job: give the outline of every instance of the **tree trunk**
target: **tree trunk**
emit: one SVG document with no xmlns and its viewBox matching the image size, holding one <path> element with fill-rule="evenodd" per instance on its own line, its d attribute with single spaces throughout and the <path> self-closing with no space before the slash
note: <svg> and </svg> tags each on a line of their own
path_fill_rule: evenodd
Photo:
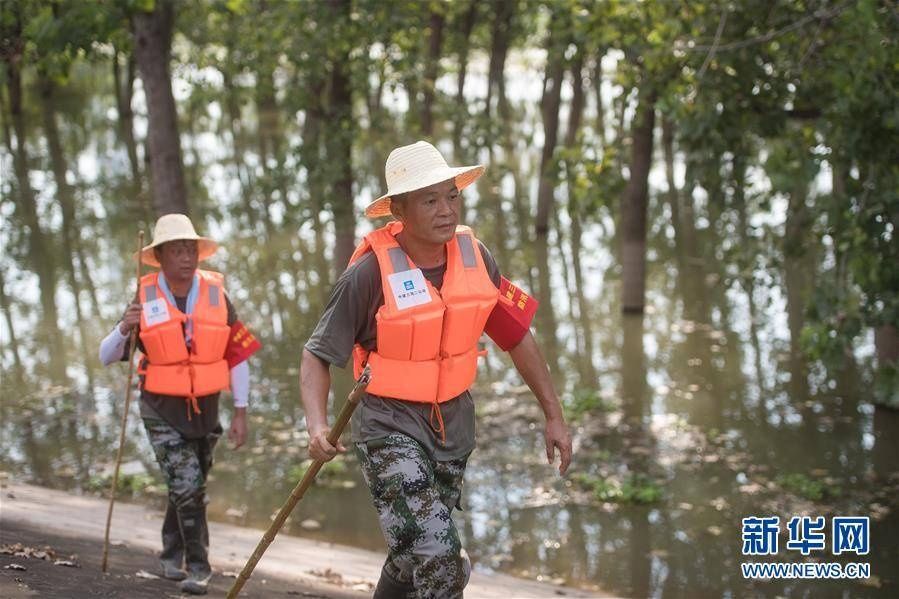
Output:
<svg viewBox="0 0 899 599">
<path fill-rule="evenodd" d="M 2 309 L 4 318 L 9 336 L 9 348 L 13 356 L 13 361 L 15 377 L 15 382 L 21 385 L 24 381 L 24 368 L 21 360 L 18 339 L 15 332 L 13 315 L 12 314 L 12 305 L 10 300 L 6 293 L 4 276 L 2 270 L 0 270 L 0 309 Z"/>
<path fill-rule="evenodd" d="M 143 82 L 149 116 L 148 144 L 154 208 L 158 216 L 170 213 L 189 213 L 176 111 L 169 70 L 169 64 L 175 12 L 173 0 L 157 0 L 153 13 L 137 12 L 134 17 L 134 53 Z"/>
<path fill-rule="evenodd" d="M 566 161 L 565 170 L 568 186 L 568 213 L 571 221 L 570 230 L 571 240 L 572 270 L 578 309 L 578 324 L 583 340 L 582 359 L 577 362 L 583 365 L 581 375 L 585 386 L 597 385 L 597 375 L 593 362 L 593 347 L 592 322 L 589 317 L 589 304 L 584 294 L 583 281 L 583 271 L 581 263 L 582 232 L 580 199 L 575 183 L 576 174 L 571 163 Z M 579 132 L 585 106 L 585 94 L 583 74 L 583 53 L 579 50 L 571 67 L 573 92 L 565 141 L 566 150 L 572 151 L 577 148 Z"/>
<path fill-rule="evenodd" d="M 234 48 L 238 45 L 235 16 L 229 16 L 226 37 L 226 43 L 227 57 L 219 66 L 223 81 L 225 113 L 224 117 L 232 142 L 231 160 L 240 188 L 243 211 L 252 231 L 256 231 L 258 220 L 257 211 L 254 206 L 252 192 L 254 179 L 245 161 L 245 141 L 242 126 L 242 113 L 241 104 L 234 80 L 234 76 L 238 69 L 234 61 Z"/>
<path fill-rule="evenodd" d="M 643 423 L 647 413 L 646 401 L 647 397 L 646 361 L 643 338 L 644 328 L 644 318 L 642 314 L 622 316 L 623 336 L 621 350 L 621 378 L 622 382 L 621 393 L 623 412 L 625 418 L 639 429 L 639 425 Z"/>
<path fill-rule="evenodd" d="M 666 194 L 671 215 L 671 222 L 674 232 L 675 252 L 678 268 L 683 268 L 684 262 L 684 243 L 682 237 L 682 230 L 678 189 L 676 185 L 674 169 L 674 125 L 670 118 L 666 116 L 662 120 L 662 144 L 664 156 L 666 179 L 668 189 Z"/>
<path fill-rule="evenodd" d="M 29 170 L 29 159 L 26 146 L 26 126 L 22 103 L 21 75 L 19 57 L 11 57 L 7 62 L 7 83 L 9 95 L 11 119 L 16 143 L 14 148 L 10 148 L 18 186 L 16 211 L 27 229 L 28 256 L 32 270 L 38 277 L 42 312 L 39 326 L 35 336 L 41 345 L 48 348 L 50 377 L 57 383 L 61 383 L 65 377 L 64 348 L 52 346 L 64 340 L 58 325 L 58 315 L 55 299 L 57 276 L 53 247 L 38 218 L 35 194 L 30 183 Z"/>
<path fill-rule="evenodd" d="M 888 377 L 887 384 L 880 384 L 875 393 L 875 404 L 899 410 L 899 391 L 895 386 L 895 374 L 899 368 L 899 331 L 893 324 L 885 324 L 875 329 L 875 346 L 877 361 L 877 371 L 875 375 L 877 378 Z M 890 370 L 894 373 L 890 378 L 886 373 Z M 893 386 L 889 388 L 890 380 Z"/>
<path fill-rule="evenodd" d="M 433 107 L 436 91 L 436 83 L 439 73 L 439 61 L 441 56 L 442 42 L 445 20 L 445 15 L 435 11 L 430 14 L 429 23 L 429 36 L 427 60 L 425 68 L 423 90 L 422 117 L 422 130 L 424 135 L 428 137 L 433 136 Z"/>
<path fill-rule="evenodd" d="M 602 59 L 605 54 L 606 49 L 600 49 L 597 53 L 594 64 L 593 79 L 593 83 L 596 95 L 596 134 L 599 140 L 601 148 L 605 149 L 606 145 L 605 120 L 605 108 L 602 96 L 602 82 L 603 78 L 602 67 Z"/>
<path fill-rule="evenodd" d="M 630 171 L 630 177 L 625 189 L 621 212 L 622 250 L 622 308 L 624 312 L 643 313 L 645 299 L 646 241 L 648 194 L 648 177 L 652 159 L 653 141 L 653 133 L 655 118 L 655 93 L 649 90 L 642 91 L 632 129 L 632 141 Z"/>
<path fill-rule="evenodd" d="M 457 160 L 461 158 L 461 143 L 463 130 L 468 118 L 467 104 L 464 94 L 470 48 L 470 37 L 476 21 L 478 0 L 469 0 L 469 5 L 459 26 L 458 24 L 461 41 L 458 57 L 458 64 L 457 89 L 454 114 L 455 118 L 453 133 L 453 142 Z"/>
<path fill-rule="evenodd" d="M 553 21 L 550 25 L 550 33 L 547 41 L 548 59 L 544 80 L 541 106 L 544 132 L 544 143 L 541 157 L 535 228 L 536 236 L 544 236 L 548 233 L 550 211 L 554 200 L 554 188 L 555 178 L 551 172 L 553 164 L 553 157 L 557 141 L 559 124 L 559 112 L 561 96 L 561 87 L 564 74 L 564 53 L 568 43 L 560 38 L 558 27 L 559 16 L 553 14 Z"/>
<path fill-rule="evenodd" d="M 804 405 L 810 394 L 808 383 L 808 365 L 800 343 L 801 334 L 805 324 L 805 312 L 808 299 L 814 285 L 812 276 L 814 271 L 813 257 L 807 249 L 806 242 L 812 217 L 806 204 L 807 190 L 807 181 L 797 181 L 796 187 L 789 195 L 784 236 L 784 285 L 786 298 L 787 322 L 790 335 L 789 369 L 791 377 L 789 385 L 791 400 L 804 415 L 806 421 L 814 417 Z"/>
<path fill-rule="evenodd" d="M 759 322 L 758 309 L 756 305 L 755 266 L 754 262 L 755 254 L 753 239 L 749 234 L 748 211 L 745 195 L 745 183 L 746 167 L 743 158 L 735 155 L 733 160 L 734 200 L 737 211 L 740 243 L 742 247 L 743 261 L 740 265 L 742 270 L 747 273 L 741 278 L 747 298 L 747 305 L 749 316 L 750 341 L 753 349 L 755 373 L 759 390 L 764 393 L 766 384 L 762 362 L 762 357 L 759 330 Z M 760 398 L 760 405 L 765 403 Z"/>
<path fill-rule="evenodd" d="M 352 191 L 353 178 L 352 173 L 351 147 L 353 136 L 352 99 L 348 68 L 349 60 L 349 51 L 341 51 L 331 65 L 329 103 L 328 101 L 329 119 L 334 131 L 327 137 L 327 161 L 336 168 L 336 178 L 333 182 L 333 191 L 331 198 L 335 229 L 335 249 L 333 270 L 336 278 L 346 267 L 355 247 L 355 214 Z M 348 0 L 330 0 L 330 6 L 335 20 L 348 22 L 350 18 L 350 5 Z"/>
<path fill-rule="evenodd" d="M 41 76 L 41 106 L 44 124 L 44 129 L 51 161 L 51 167 L 56 185 L 56 197 L 61 207 L 63 248 L 61 260 L 66 272 L 74 301 L 76 323 L 79 333 L 82 356 L 88 356 L 92 353 L 89 348 L 85 323 L 85 314 L 81 302 L 81 286 L 76 274 L 74 258 L 76 254 L 76 238 L 79 229 L 76 220 L 74 193 L 67 180 L 68 169 L 59 136 L 56 120 L 54 101 L 54 86 L 50 80 Z M 90 377 L 90 368 L 87 369 Z"/>
<path fill-rule="evenodd" d="M 122 76 L 119 50 L 115 49 L 112 62 L 118 120 L 118 126 L 119 136 L 126 149 L 132 173 L 132 180 L 134 199 L 146 220 L 152 220 L 152 209 L 147 200 L 147 196 L 143 192 L 142 176 L 134 131 L 132 101 L 136 66 L 133 52 L 127 56 L 127 72 Z"/>
<path fill-rule="evenodd" d="M 492 112 L 492 96 L 495 87 L 498 92 L 498 109 L 501 114 L 506 110 L 504 92 L 504 72 L 507 55 L 511 40 L 511 27 L 515 9 L 514 0 L 497 0 L 494 5 L 495 17 L 493 21 L 491 37 L 492 41 L 488 73 L 487 93 L 485 110 L 488 121 Z"/>
<path fill-rule="evenodd" d="M 537 323 L 538 338 L 542 340 L 542 345 L 547 363 L 555 381 L 559 383 L 563 373 L 560 369 L 560 348 L 557 336 L 558 325 L 554 307 L 553 292 L 549 262 L 549 252 L 547 236 L 540 236 L 535 240 L 536 261 L 538 273 L 537 284 L 538 282 L 537 292 L 541 302 L 541 306 L 536 315 Z"/>
</svg>

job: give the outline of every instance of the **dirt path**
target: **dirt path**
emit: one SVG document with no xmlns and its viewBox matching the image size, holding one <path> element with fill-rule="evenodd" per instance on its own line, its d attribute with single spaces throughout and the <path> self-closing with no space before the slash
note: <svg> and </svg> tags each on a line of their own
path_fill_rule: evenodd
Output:
<svg viewBox="0 0 899 599">
<path fill-rule="evenodd" d="M 107 505 L 103 500 L 23 484 L 6 483 L 0 496 L 0 546 L 20 544 L 25 548 L 42 549 L 48 545 L 54 552 L 47 559 L 0 554 L 0 597 L 179 597 L 176 583 L 159 579 L 138 577 L 137 572 L 159 574 L 155 555 L 163 513 L 138 505 L 121 503 L 116 505 L 111 536 L 114 544 L 110 551 L 110 574 L 103 576 L 99 568 Z M 370 596 L 384 558 L 378 553 L 279 534 L 258 565 L 242 596 L 251 597 L 303 597 L 358 598 Z M 210 597 L 224 596 L 233 581 L 227 574 L 239 571 L 261 536 L 261 531 L 213 522 L 210 526 L 211 547 L 210 558 L 215 572 Z M 599 596 L 582 591 L 505 576 L 474 573 L 466 592 L 468 599 L 498 599 Z M 54 565 L 56 560 L 74 561 L 79 567 Z M 13 563 L 26 567 L 24 571 L 5 568 Z"/>
</svg>

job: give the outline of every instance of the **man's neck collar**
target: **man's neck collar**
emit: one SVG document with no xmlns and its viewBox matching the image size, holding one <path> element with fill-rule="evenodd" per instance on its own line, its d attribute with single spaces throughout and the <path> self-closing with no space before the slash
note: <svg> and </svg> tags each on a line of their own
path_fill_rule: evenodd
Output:
<svg viewBox="0 0 899 599">
<path fill-rule="evenodd" d="M 446 261 L 446 244 L 419 244 L 403 232 L 400 232 L 396 237 L 397 241 L 401 247 L 415 264 L 420 268 L 435 268 L 443 265 Z"/>
</svg>

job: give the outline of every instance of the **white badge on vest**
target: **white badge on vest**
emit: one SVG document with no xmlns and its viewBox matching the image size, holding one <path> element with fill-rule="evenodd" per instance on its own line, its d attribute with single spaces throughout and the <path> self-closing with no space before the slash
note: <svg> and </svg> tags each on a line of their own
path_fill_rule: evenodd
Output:
<svg viewBox="0 0 899 599">
<path fill-rule="evenodd" d="M 387 278 L 397 305 L 398 310 L 406 309 L 431 302 L 431 297 L 424 277 L 421 270 L 416 268 L 411 270 L 389 274 Z"/>
<path fill-rule="evenodd" d="M 143 315 L 148 327 L 158 324 L 166 322 L 171 319 L 167 304 L 162 297 L 157 299 L 143 303 Z"/>
</svg>

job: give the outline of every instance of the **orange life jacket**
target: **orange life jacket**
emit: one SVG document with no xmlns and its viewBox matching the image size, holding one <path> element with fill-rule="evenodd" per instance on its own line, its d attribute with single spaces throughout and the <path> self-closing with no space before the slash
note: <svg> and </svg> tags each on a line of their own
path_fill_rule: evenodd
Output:
<svg viewBox="0 0 899 599">
<path fill-rule="evenodd" d="M 466 391 L 475 380 L 479 353 L 477 345 L 485 324 L 500 295 L 486 269 L 476 238 L 468 227 L 458 226 L 454 238 L 447 243 L 447 267 L 442 286 L 438 291 L 422 275 L 397 242 L 396 235 L 402 231 L 402 224 L 394 221 L 366 236 L 350 258 L 350 265 L 371 250 L 377 256 L 385 299 L 376 316 L 376 350 L 368 352 L 357 344 L 354 349 L 354 370 L 357 378 L 367 362 L 371 369 L 371 382 L 366 389 L 368 393 L 400 400 L 431 403 L 436 406 Z M 438 407 L 436 412 L 442 433 L 442 420 Z M 402 305 L 416 301 L 421 302 L 406 308 Z"/>
<path fill-rule="evenodd" d="M 230 388 L 230 376 L 227 362 L 224 358 L 230 332 L 227 322 L 227 306 L 222 274 L 210 271 L 197 270 L 199 281 L 197 301 L 189 318 L 167 299 L 159 286 L 159 273 L 155 272 L 142 277 L 140 283 L 140 300 L 143 306 L 139 333 L 146 359 L 141 371 L 145 376 L 143 388 L 149 392 L 185 398 L 194 412 L 200 413 L 196 398 Z M 184 325 L 190 317 L 191 334 L 189 345 L 185 338 Z"/>
</svg>

